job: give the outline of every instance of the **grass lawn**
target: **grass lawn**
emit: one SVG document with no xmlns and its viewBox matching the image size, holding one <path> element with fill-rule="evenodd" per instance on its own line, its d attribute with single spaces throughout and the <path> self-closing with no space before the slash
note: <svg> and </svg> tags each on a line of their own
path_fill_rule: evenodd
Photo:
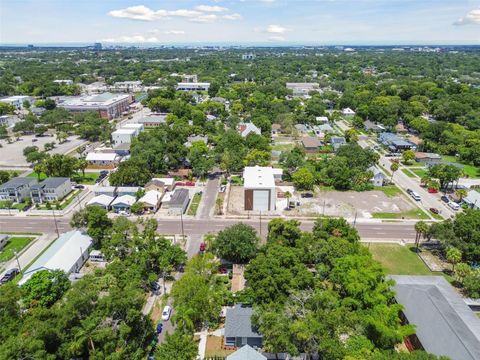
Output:
<svg viewBox="0 0 480 360">
<path fill-rule="evenodd" d="M 99 177 L 100 173 L 98 172 L 86 172 L 84 177 L 81 173 L 78 173 L 74 174 L 71 178 L 71 180 L 76 182 L 80 184 L 88 184 L 90 185 L 95 184 L 96 179 Z M 37 173 L 33 172 L 28 175 L 30 177 L 36 177 L 41 181 L 47 178 L 48 176 L 44 173 L 40 173 L 40 177 L 37 176 Z"/>
<path fill-rule="evenodd" d="M 189 208 L 187 212 L 187 215 L 190 215 L 195 216 L 197 212 L 199 204 L 201 200 L 202 195 L 199 193 L 195 193 L 192 200 Z"/>
<path fill-rule="evenodd" d="M 291 150 L 295 145 L 296 144 L 291 143 L 287 144 L 283 143 L 279 144 L 275 144 L 272 146 L 272 150 L 278 151 L 282 151 L 283 152 Z"/>
<path fill-rule="evenodd" d="M 428 175 L 428 173 L 427 169 L 423 168 L 413 168 L 409 170 L 421 178 Z"/>
<path fill-rule="evenodd" d="M 215 356 L 220 357 L 225 357 L 229 355 L 235 351 L 231 350 L 227 350 L 222 348 L 223 342 L 223 338 L 218 336 L 208 335 L 207 340 L 205 355 L 206 358 L 215 357 Z"/>
<path fill-rule="evenodd" d="M 375 190 L 378 190 L 384 192 L 384 194 L 388 196 L 389 197 L 394 197 L 402 194 L 401 190 L 395 185 L 388 185 L 390 186 L 385 186 L 375 187 Z"/>
<path fill-rule="evenodd" d="M 14 252 L 16 251 L 17 253 L 20 251 L 31 242 L 34 238 L 35 237 L 11 237 L 8 242 L 6 246 L 4 248 L 0 253 L 0 260 L 1 262 L 5 262 L 9 260 L 14 256 Z"/>
<path fill-rule="evenodd" d="M 375 260 L 379 261 L 383 266 L 387 274 L 400 275 L 434 275 L 417 255 L 415 254 L 413 246 L 401 246 L 397 244 L 388 244 L 368 243 L 367 245 Z"/>
<path fill-rule="evenodd" d="M 455 156 L 451 156 L 446 155 L 442 156 L 442 160 L 444 160 L 450 162 L 459 164 L 463 166 L 463 172 L 467 175 L 472 178 L 480 178 L 480 168 L 471 165 L 465 164 L 462 163 L 457 160 Z"/>
<path fill-rule="evenodd" d="M 410 169 L 403 168 L 401 169 L 403 173 L 407 175 L 409 177 L 414 178 L 415 176 L 416 175 L 409 170 Z"/>
<path fill-rule="evenodd" d="M 372 217 L 376 219 L 401 219 L 402 217 L 408 219 L 420 219 L 427 220 L 431 218 L 420 209 L 412 209 L 412 210 L 401 212 L 376 212 L 372 213 Z"/>
<path fill-rule="evenodd" d="M 50 209 L 61 210 L 62 210 L 68 206 L 73 200 L 81 191 L 82 190 L 76 190 L 72 192 L 65 198 L 61 201 L 58 208 L 57 208 L 55 204 L 51 203 Z M 42 210 L 48 209 L 46 205 L 47 204 L 42 204 L 34 208 Z"/>
</svg>

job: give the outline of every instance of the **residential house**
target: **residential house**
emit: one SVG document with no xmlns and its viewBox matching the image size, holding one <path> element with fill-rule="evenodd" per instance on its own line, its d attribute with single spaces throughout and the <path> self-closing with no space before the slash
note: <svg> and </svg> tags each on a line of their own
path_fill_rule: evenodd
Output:
<svg viewBox="0 0 480 360">
<path fill-rule="evenodd" d="M 136 131 L 136 136 L 138 136 L 143 130 L 144 132 L 144 124 L 138 123 L 127 123 L 122 126 L 123 129 L 135 129 Z"/>
<path fill-rule="evenodd" d="M 385 127 L 384 127 L 381 125 L 375 123 L 370 120 L 366 120 L 364 123 L 364 129 L 367 131 L 369 131 L 377 133 L 385 132 Z"/>
<path fill-rule="evenodd" d="M 298 133 L 299 134 L 303 135 L 308 133 L 308 127 L 304 124 L 296 124 L 294 126 Z"/>
<path fill-rule="evenodd" d="M 275 124 L 272 124 L 271 128 L 272 136 L 277 135 L 281 133 L 281 125 L 277 123 L 273 123 Z"/>
<path fill-rule="evenodd" d="M 344 137 L 340 137 L 336 136 L 335 137 L 331 137 L 331 144 L 335 153 L 339 148 L 347 144 L 346 140 Z"/>
<path fill-rule="evenodd" d="M 411 142 L 407 141 L 404 140 L 397 135 L 392 133 L 386 132 L 384 132 L 379 135 L 379 139 L 381 143 L 388 147 L 390 151 L 395 152 L 400 152 L 409 149 L 416 149 L 416 145 Z"/>
<path fill-rule="evenodd" d="M 114 186 L 103 186 L 99 187 L 95 187 L 93 191 L 95 196 L 103 195 L 107 195 L 113 198 L 116 196 L 116 187 Z"/>
<path fill-rule="evenodd" d="M 162 113 L 158 114 L 153 114 L 142 118 L 138 120 L 138 123 L 144 125 L 145 128 L 152 127 L 156 127 L 167 124 L 166 123 L 166 118 L 168 114 Z"/>
<path fill-rule="evenodd" d="M 459 293 L 441 276 L 409 276 L 395 275 L 388 277 L 396 282 L 393 288 L 396 300 L 403 308 L 401 317 L 404 322 L 415 326 L 415 334 L 408 337 L 406 343 L 410 350 L 420 349 L 437 356 L 444 356 L 454 360 L 473 360 L 480 359 L 480 320 L 469 307 Z"/>
<path fill-rule="evenodd" d="M 116 196 L 123 196 L 125 195 L 136 196 L 136 195 L 141 188 L 137 186 L 120 186 L 116 188 Z"/>
<path fill-rule="evenodd" d="M 206 144 L 208 143 L 208 136 L 196 135 L 191 135 L 187 137 L 187 141 L 184 145 L 188 147 L 190 147 L 193 143 L 194 142 L 200 141 Z"/>
<path fill-rule="evenodd" d="M 385 182 L 386 178 L 385 174 L 377 167 L 375 166 L 371 166 L 368 170 L 372 172 L 373 175 L 370 181 L 375 186 L 383 186 Z"/>
<path fill-rule="evenodd" d="M 328 123 L 329 121 L 328 117 L 324 116 L 318 116 L 315 118 L 317 123 L 320 124 Z"/>
<path fill-rule="evenodd" d="M 134 138 L 137 134 L 137 130 L 133 128 L 121 128 L 111 133 L 112 141 L 113 145 L 116 146 L 122 144 L 131 144 Z"/>
<path fill-rule="evenodd" d="M 8 128 L 14 127 L 13 126 L 17 123 L 21 121 L 21 120 L 18 116 L 14 115 L 4 115 L 0 116 L 0 126 L 4 126 Z"/>
<path fill-rule="evenodd" d="M 134 196 L 128 195 L 123 195 L 117 197 L 111 202 L 110 207 L 116 212 L 126 211 L 130 211 L 131 206 L 136 202 L 136 198 Z"/>
<path fill-rule="evenodd" d="M 30 188 L 38 182 L 36 177 L 16 177 L 11 179 L 5 183 L 0 185 L 0 200 L 10 200 L 19 203 L 24 201 L 28 197 L 30 197 Z"/>
<path fill-rule="evenodd" d="M 252 167 L 245 167 L 243 175 L 244 181 L 244 210 L 263 211 L 273 211 L 276 207 L 276 188 L 274 171 L 272 167 L 263 167 L 256 166 Z"/>
<path fill-rule="evenodd" d="M 462 199 L 463 203 L 467 204 L 467 206 L 473 209 L 480 209 L 480 193 L 475 190 L 470 190 L 465 198 Z"/>
<path fill-rule="evenodd" d="M 0 103 L 1 102 L 14 106 L 18 109 L 23 109 L 23 104 L 26 100 L 27 101 L 31 104 L 33 103 L 33 98 L 29 96 L 23 95 L 16 95 L 18 96 L 13 96 L 7 97 L 0 99 Z"/>
<path fill-rule="evenodd" d="M 236 304 L 233 308 L 228 308 L 226 312 L 224 339 L 224 346 L 229 347 L 238 348 L 247 345 L 253 348 L 262 348 L 263 337 L 253 325 L 251 319 L 253 312 L 252 307 L 240 304 Z"/>
<path fill-rule="evenodd" d="M 422 163 L 428 165 L 432 165 L 440 163 L 442 161 L 442 157 L 438 154 L 434 153 L 418 152 L 415 153 L 415 158 L 416 162 Z"/>
<path fill-rule="evenodd" d="M 175 182 L 174 178 L 153 178 L 147 183 L 146 183 L 144 187 L 145 191 L 154 190 L 161 192 L 170 191 L 172 191 L 175 186 Z"/>
<path fill-rule="evenodd" d="M 37 272 L 43 270 L 61 270 L 67 274 L 78 272 L 89 257 L 89 250 L 94 240 L 89 235 L 85 234 L 78 230 L 72 230 L 72 231 L 64 233 L 47 248 L 45 252 L 26 269 L 24 271 L 23 276 L 19 283 L 20 286 L 26 282 Z"/>
<path fill-rule="evenodd" d="M 164 193 L 154 190 L 149 190 L 137 201 L 142 204 L 144 208 L 144 211 L 152 213 L 156 212 L 160 206 L 162 200 L 163 194 Z"/>
<path fill-rule="evenodd" d="M 346 117 L 352 117 L 356 114 L 355 111 L 350 108 L 344 108 L 342 111 L 342 115 Z"/>
<path fill-rule="evenodd" d="M 190 201 L 189 192 L 187 189 L 176 189 L 173 193 L 169 201 L 168 206 L 169 212 L 173 214 L 181 214 L 185 213 L 186 210 Z"/>
<path fill-rule="evenodd" d="M 5 247 L 8 242 L 10 238 L 9 235 L 5 234 L 0 234 L 0 252 Z"/>
<path fill-rule="evenodd" d="M 86 161 L 91 165 L 97 167 L 112 168 L 117 166 L 120 161 L 121 157 L 114 152 L 110 153 L 98 152 L 89 152 L 86 157 Z"/>
<path fill-rule="evenodd" d="M 94 197 L 87 202 L 87 206 L 98 206 L 108 210 L 110 209 L 110 205 L 113 201 L 116 198 L 108 195 L 99 195 Z"/>
<path fill-rule="evenodd" d="M 304 97 L 308 96 L 310 92 L 321 92 L 320 87 L 318 83 L 286 83 L 286 88 L 293 91 L 292 92 L 294 97 Z"/>
<path fill-rule="evenodd" d="M 38 184 L 31 186 L 30 191 L 30 197 L 34 203 L 42 203 L 46 202 L 59 201 L 65 198 L 72 190 L 72 185 L 69 177 L 52 177 L 44 180 Z"/>
<path fill-rule="evenodd" d="M 306 153 L 317 153 L 322 145 L 322 142 L 316 137 L 309 136 L 307 137 L 303 137 L 301 140 Z"/>
<path fill-rule="evenodd" d="M 323 124 L 317 125 L 313 127 L 314 132 L 318 135 L 317 133 L 324 133 L 328 132 L 331 133 L 335 131 L 329 123 L 325 123 Z"/>
<path fill-rule="evenodd" d="M 226 360 L 266 360 L 268 359 L 264 355 L 257 351 L 247 344 L 243 346 L 239 349 L 226 357 Z"/>
<path fill-rule="evenodd" d="M 237 128 L 237 129 L 241 136 L 245 138 L 246 137 L 251 133 L 258 134 L 256 135 L 261 135 L 261 130 L 256 126 L 252 123 L 240 123 Z"/>
</svg>

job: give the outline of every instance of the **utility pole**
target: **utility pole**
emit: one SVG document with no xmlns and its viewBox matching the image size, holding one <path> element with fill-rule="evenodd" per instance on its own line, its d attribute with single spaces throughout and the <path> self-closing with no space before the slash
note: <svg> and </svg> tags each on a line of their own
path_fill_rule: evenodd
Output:
<svg viewBox="0 0 480 360">
<path fill-rule="evenodd" d="M 17 262 L 18 268 L 20 272 L 22 271 L 18 257 L 18 255 L 17 251 L 14 251 L 14 254 Z"/>
<path fill-rule="evenodd" d="M 261 219 L 262 221 L 261 214 L 261 210 L 259 213 L 259 223 L 260 227 L 259 231 L 260 235 L 260 239 L 262 236 L 262 223 Z"/>
<path fill-rule="evenodd" d="M 57 221 L 55 214 L 55 210 L 53 208 L 53 215 L 55 227 L 57 235 L 57 237 L 60 237 L 58 226 Z"/>
<path fill-rule="evenodd" d="M 357 214 L 357 210 L 355 213 L 355 215 L 353 225 L 354 229 L 356 226 Z"/>
<path fill-rule="evenodd" d="M 180 213 L 181 225 L 182 237 L 182 241 L 185 241 L 184 231 L 183 216 L 183 209 L 180 209 Z"/>
</svg>

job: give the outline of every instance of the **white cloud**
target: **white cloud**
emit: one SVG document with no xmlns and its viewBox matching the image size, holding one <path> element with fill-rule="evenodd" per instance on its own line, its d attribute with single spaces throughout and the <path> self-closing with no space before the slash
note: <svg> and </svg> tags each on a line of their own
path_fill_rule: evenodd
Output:
<svg viewBox="0 0 480 360">
<path fill-rule="evenodd" d="M 466 25 L 471 24 L 476 25 L 480 25 L 480 8 L 472 10 L 465 15 L 467 16 L 462 17 L 455 22 L 454 21 L 454 25 L 460 26 L 461 25 Z"/>
<path fill-rule="evenodd" d="M 277 25 L 272 24 L 267 27 L 265 31 L 268 33 L 277 34 L 281 34 L 285 33 L 288 29 L 284 27 Z"/>
<path fill-rule="evenodd" d="M 238 20 L 242 19 L 242 16 L 240 14 L 236 13 L 232 14 L 223 15 L 222 18 L 226 20 Z"/>
<path fill-rule="evenodd" d="M 125 9 L 113 10 L 108 13 L 109 16 L 120 18 L 126 18 L 135 20 L 150 21 L 154 20 L 157 16 L 156 12 L 147 7 L 143 5 L 139 5 L 137 6 L 132 6 Z"/>
<path fill-rule="evenodd" d="M 134 35 L 132 36 L 121 36 L 114 38 L 107 38 L 102 40 L 102 42 L 111 43 L 156 43 L 160 40 L 156 37 L 146 37 L 142 35 Z"/>
<path fill-rule="evenodd" d="M 200 6 L 196 6 L 195 9 L 202 12 L 223 12 L 228 10 L 227 8 L 215 5 L 214 6 L 206 5 L 198 5 Z"/>
<path fill-rule="evenodd" d="M 191 18 L 199 16 L 201 16 L 201 14 L 199 11 L 183 9 L 177 9 L 179 10 L 167 11 L 167 14 L 170 16 L 182 17 Z"/>
<path fill-rule="evenodd" d="M 204 23 L 210 23 L 216 21 L 218 18 L 218 16 L 214 14 L 207 14 L 203 15 L 200 15 L 196 17 L 190 18 L 189 20 L 193 22 Z"/>
<path fill-rule="evenodd" d="M 275 0 L 256 0 L 263 3 L 271 3 L 275 2 Z"/>
</svg>

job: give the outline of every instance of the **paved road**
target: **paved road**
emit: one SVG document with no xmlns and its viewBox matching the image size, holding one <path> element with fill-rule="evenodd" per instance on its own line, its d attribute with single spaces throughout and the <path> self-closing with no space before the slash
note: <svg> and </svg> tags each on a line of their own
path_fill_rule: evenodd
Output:
<svg viewBox="0 0 480 360">
<path fill-rule="evenodd" d="M 364 240 L 382 240 L 390 241 L 402 239 L 413 239 L 415 235 L 413 225 L 416 221 L 406 222 L 388 222 L 364 221 L 359 219 L 355 225 Z M 236 223 L 241 222 L 251 225 L 264 237 L 267 232 L 269 219 L 254 217 L 242 220 L 236 219 L 183 219 L 185 235 L 202 235 L 212 232 L 217 232 Z M 0 231 L 6 231 L 19 232 L 23 231 L 49 233 L 55 233 L 55 223 L 53 217 L 10 217 L 2 216 L 0 219 Z M 180 219 L 158 219 L 158 232 L 168 234 L 181 234 L 181 224 Z M 56 220 L 58 228 L 61 233 L 70 230 L 69 219 L 61 218 Z M 311 220 L 304 220 L 301 225 L 302 230 L 311 230 L 313 223 Z M 260 232 L 260 220 L 262 224 Z"/>
<path fill-rule="evenodd" d="M 204 188 L 202 197 L 200 205 L 198 211 L 197 217 L 201 219 L 209 219 L 214 215 L 215 204 L 219 186 L 219 176 L 217 175 L 209 178 Z"/>
</svg>

